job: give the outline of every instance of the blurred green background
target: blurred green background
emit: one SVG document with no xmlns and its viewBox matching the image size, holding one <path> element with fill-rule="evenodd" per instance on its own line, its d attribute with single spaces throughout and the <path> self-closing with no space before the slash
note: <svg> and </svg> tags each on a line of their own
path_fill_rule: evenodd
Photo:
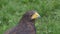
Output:
<svg viewBox="0 0 60 34">
<path fill-rule="evenodd" d="M 60 0 L 0 0 L 0 34 L 2 34 L 8 29 L 16 25 L 19 21 L 24 13 L 28 10 L 37 10 L 38 12 L 41 16 L 41 18 L 36 20 L 35 27 L 36 25 L 37 34 L 60 34 Z"/>
</svg>

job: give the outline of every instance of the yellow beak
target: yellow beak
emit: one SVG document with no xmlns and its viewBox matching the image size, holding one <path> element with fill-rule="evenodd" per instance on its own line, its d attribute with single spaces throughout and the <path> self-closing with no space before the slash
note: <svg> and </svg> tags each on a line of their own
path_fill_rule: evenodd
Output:
<svg viewBox="0 0 60 34">
<path fill-rule="evenodd" d="M 35 19 L 40 17 L 40 15 L 36 12 L 32 15 L 31 19 Z"/>
</svg>

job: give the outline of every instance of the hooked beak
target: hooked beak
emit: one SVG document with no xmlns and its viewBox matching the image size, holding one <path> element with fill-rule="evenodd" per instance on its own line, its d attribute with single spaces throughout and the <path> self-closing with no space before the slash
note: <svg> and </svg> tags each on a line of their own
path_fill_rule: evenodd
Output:
<svg viewBox="0 0 60 34">
<path fill-rule="evenodd" d="M 31 19 L 36 19 L 42 17 L 36 12 L 32 15 Z"/>
</svg>

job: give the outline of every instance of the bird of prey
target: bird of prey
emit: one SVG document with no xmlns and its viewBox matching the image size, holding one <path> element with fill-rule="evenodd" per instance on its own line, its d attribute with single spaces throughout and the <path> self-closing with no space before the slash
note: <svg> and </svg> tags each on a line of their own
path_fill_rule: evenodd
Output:
<svg viewBox="0 0 60 34">
<path fill-rule="evenodd" d="M 17 25 L 13 28 L 7 30 L 4 34 L 36 34 L 35 21 L 36 19 L 40 17 L 40 15 L 36 12 L 38 11 L 30 10 L 32 11 L 27 11 L 22 17 L 18 24 L 19 25 Z"/>
</svg>

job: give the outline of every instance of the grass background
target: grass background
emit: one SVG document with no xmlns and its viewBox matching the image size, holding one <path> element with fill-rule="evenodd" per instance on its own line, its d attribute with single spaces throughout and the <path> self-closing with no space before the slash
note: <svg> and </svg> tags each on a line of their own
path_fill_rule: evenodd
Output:
<svg viewBox="0 0 60 34">
<path fill-rule="evenodd" d="M 37 11 L 41 16 L 41 18 L 36 20 L 35 27 L 36 25 L 37 34 L 60 34 L 60 0 L 0 0 L 0 34 L 2 34 L 8 29 L 16 25 L 19 21 L 24 13 L 28 10 L 37 10 Z"/>
</svg>

